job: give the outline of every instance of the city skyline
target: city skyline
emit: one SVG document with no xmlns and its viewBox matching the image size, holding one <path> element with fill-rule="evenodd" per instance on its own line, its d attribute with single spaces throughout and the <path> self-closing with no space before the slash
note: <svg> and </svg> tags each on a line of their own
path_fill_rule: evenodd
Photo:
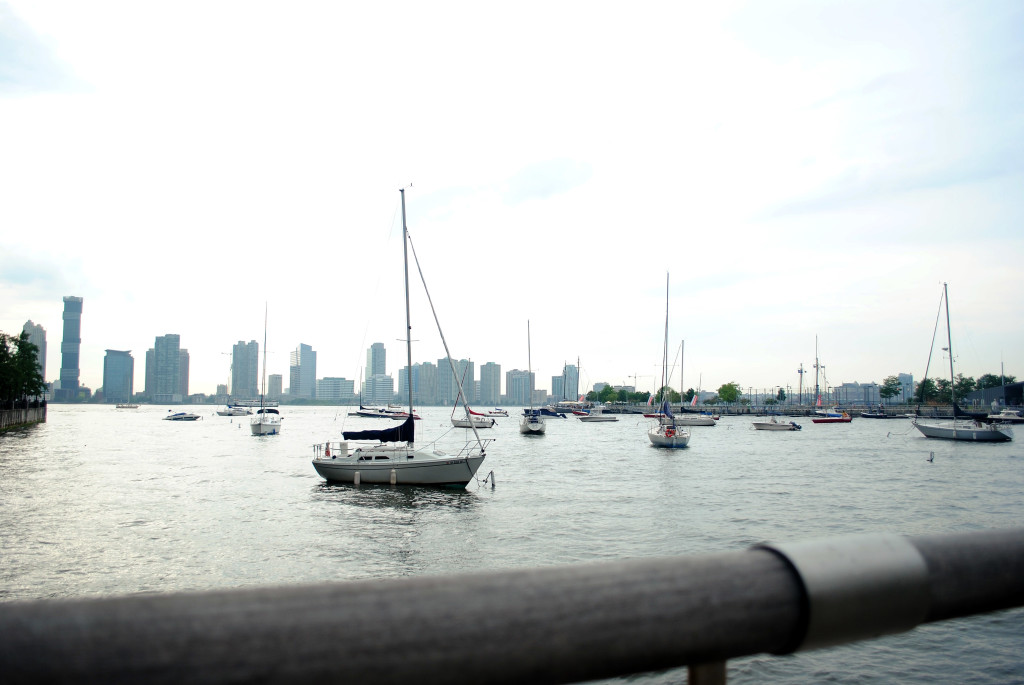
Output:
<svg viewBox="0 0 1024 685">
<path fill-rule="evenodd" d="M 781 0 L 771 3 L 649 3 L 615 12 L 577 3 L 496 14 L 496 7 L 470 14 L 457 5 L 361 8 L 317 2 L 300 12 L 263 13 L 231 0 L 210 11 L 187 5 L 170 14 L 147 4 L 60 5 L 14 0 L 0 4 L 0 57 L 9 68 L 0 88 L 0 213 L 5 237 L 0 259 L 0 331 L 17 332 L 28 319 L 48 329 L 47 380 L 59 367 L 61 297 L 84 297 L 80 381 L 98 388 L 105 349 L 131 350 L 139 362 L 155 336 L 174 331 L 190 351 L 191 390 L 208 393 L 228 380 L 233 343 L 258 339 L 270 370 L 290 383 L 289 355 L 302 343 L 317 351 L 317 377 L 358 378 L 370 343 L 382 340 L 389 359 L 406 359 L 399 187 L 407 188 L 414 360 L 465 359 L 527 369 L 527 321 L 531 322 L 533 371 L 541 388 L 566 364 L 579 360 L 581 386 L 601 381 L 651 390 L 659 383 L 665 331 L 665 275 L 670 273 L 668 327 L 670 358 L 685 339 L 685 387 L 798 385 L 797 368 L 814 364 L 816 339 L 831 384 L 877 381 L 900 372 L 924 375 L 943 282 L 948 282 L 956 372 L 1024 374 L 1024 317 L 1019 316 L 1024 250 L 1024 134 L 1017 95 L 1024 73 L 1018 45 L 1024 7 L 1015 2 Z M 450 349 L 441 346 L 419 277 L 421 269 Z M 158 259 L 145 246 L 158 236 Z"/>
</svg>

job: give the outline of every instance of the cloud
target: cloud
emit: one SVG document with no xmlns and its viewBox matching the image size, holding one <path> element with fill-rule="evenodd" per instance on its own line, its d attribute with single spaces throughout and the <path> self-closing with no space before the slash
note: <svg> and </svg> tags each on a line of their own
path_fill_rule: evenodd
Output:
<svg viewBox="0 0 1024 685">
<path fill-rule="evenodd" d="M 0 3 L 0 95 L 20 94 L 69 90 L 77 83 L 66 67 L 58 61 L 37 34 L 6 5 Z"/>
</svg>

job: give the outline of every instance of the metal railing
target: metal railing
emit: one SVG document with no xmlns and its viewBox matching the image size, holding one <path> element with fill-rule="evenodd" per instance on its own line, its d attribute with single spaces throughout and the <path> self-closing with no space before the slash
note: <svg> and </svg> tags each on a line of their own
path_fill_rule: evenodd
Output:
<svg viewBox="0 0 1024 685">
<path fill-rule="evenodd" d="M 906 538 L 881 534 L 758 547 L 739 552 L 457 575 L 161 595 L 0 603 L 0 672 L 3 682 L 216 683 L 515 683 L 572 683 L 689 665 L 691 683 L 724 683 L 726 660 L 761 653 L 780 654 L 909 630 L 918 624 L 1024 606 L 1024 529 Z"/>
</svg>

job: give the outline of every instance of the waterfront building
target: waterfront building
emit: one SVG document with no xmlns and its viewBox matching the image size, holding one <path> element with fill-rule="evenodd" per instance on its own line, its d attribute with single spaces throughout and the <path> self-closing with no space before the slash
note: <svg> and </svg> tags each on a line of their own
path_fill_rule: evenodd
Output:
<svg viewBox="0 0 1024 685">
<path fill-rule="evenodd" d="M 316 353 L 309 345 L 301 344 L 290 355 L 289 379 L 290 383 L 290 393 L 293 397 L 313 399 L 316 395 Z"/>
<path fill-rule="evenodd" d="M 266 391 L 268 399 L 279 400 L 283 394 L 283 378 L 282 374 L 270 374 L 267 378 L 267 386 Z"/>
<path fill-rule="evenodd" d="M 189 398 L 189 365 L 190 359 L 188 350 L 183 349 L 179 351 L 179 364 L 178 387 L 178 392 L 182 398 Z"/>
<path fill-rule="evenodd" d="M 232 351 L 231 380 L 231 394 L 236 399 L 256 399 L 259 394 L 259 345 L 254 339 L 247 343 L 240 341 L 233 346 Z"/>
<path fill-rule="evenodd" d="M 467 400 L 470 405 L 476 403 L 475 386 L 475 363 L 466 359 L 455 361 L 447 358 L 438 359 L 438 388 L 439 402 L 447 406 L 456 404 L 459 393 L 459 382 L 460 380 L 467 395 Z M 459 380 L 458 382 L 453 374 L 453 366 Z"/>
<path fill-rule="evenodd" d="M 386 368 L 386 350 L 384 344 L 379 342 L 374 342 L 367 351 L 367 360 L 365 374 L 365 378 L 369 378 L 375 375 L 383 375 L 387 373 Z"/>
<path fill-rule="evenodd" d="M 848 382 L 837 386 L 833 386 L 831 390 L 831 397 L 834 402 L 845 405 L 852 404 L 877 405 L 881 400 L 879 392 L 879 386 L 874 382 L 862 384 L 857 382 Z"/>
<path fill-rule="evenodd" d="M 187 373 L 187 352 L 180 349 L 180 337 L 177 333 L 156 337 L 154 347 L 147 351 L 146 386 L 145 391 L 152 402 L 159 403 L 180 403 L 187 395 L 187 378 L 182 382 L 181 373 L 183 356 L 186 361 L 186 375 Z"/>
<path fill-rule="evenodd" d="M 63 320 L 63 335 L 61 349 L 62 360 L 59 380 L 60 388 L 56 392 L 55 401 L 73 401 L 78 398 L 80 371 L 81 323 L 83 307 L 83 297 L 67 296 L 62 299 L 64 303 Z"/>
<path fill-rule="evenodd" d="M 129 351 L 122 351 L 107 349 L 104 357 L 103 378 L 103 397 L 105 403 L 126 403 L 131 402 L 134 391 L 133 381 L 134 377 L 134 359 Z"/>
<path fill-rule="evenodd" d="M 578 369 L 575 365 L 565 364 L 561 375 L 557 376 L 552 376 L 552 386 L 551 397 L 553 401 L 567 400 L 574 401 L 578 399 L 579 395 L 579 373 Z"/>
<path fill-rule="evenodd" d="M 326 377 L 317 380 L 316 397 L 321 400 L 330 400 L 348 402 L 355 398 L 355 382 L 341 377 Z"/>
<path fill-rule="evenodd" d="M 46 374 L 46 355 L 47 351 L 46 332 L 44 328 L 40 325 L 36 324 L 29 320 L 23 325 L 23 331 L 28 334 L 28 340 L 37 347 L 37 362 L 41 375 L 45 382 Z"/>
<path fill-rule="evenodd" d="M 414 392 L 413 396 L 416 404 L 421 405 L 435 405 L 439 403 L 439 394 L 438 383 L 439 369 L 433 362 L 424 362 L 413 365 Z"/>
<path fill-rule="evenodd" d="M 493 362 L 487 362 L 480 367 L 479 389 L 478 396 L 480 405 L 494 406 L 500 403 L 501 399 L 501 366 Z"/>
<path fill-rule="evenodd" d="M 905 403 L 912 401 L 914 394 L 914 380 L 912 374 L 900 373 L 897 376 L 900 386 L 901 393 L 897 400 Z"/>
<path fill-rule="evenodd" d="M 530 402 L 531 393 L 534 389 L 535 379 L 535 374 L 531 372 L 522 370 L 515 369 L 506 373 L 506 397 L 509 404 L 521 406 L 528 406 Z"/>
<path fill-rule="evenodd" d="M 376 374 L 366 381 L 364 385 L 365 386 L 363 400 L 367 404 L 373 404 L 386 405 L 394 402 L 394 380 L 390 375 L 382 374 Z"/>
</svg>

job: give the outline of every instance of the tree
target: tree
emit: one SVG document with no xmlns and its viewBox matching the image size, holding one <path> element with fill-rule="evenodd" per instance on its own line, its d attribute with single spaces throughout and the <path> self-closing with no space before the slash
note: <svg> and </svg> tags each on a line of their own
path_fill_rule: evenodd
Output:
<svg viewBox="0 0 1024 685">
<path fill-rule="evenodd" d="M 682 401 L 688 403 L 692 400 L 696 392 L 693 388 L 689 388 L 682 396 Z"/>
<path fill-rule="evenodd" d="M 935 381 L 931 379 L 926 378 L 918 383 L 915 391 L 914 398 L 917 402 L 922 403 L 930 401 L 936 401 L 938 392 Z"/>
<path fill-rule="evenodd" d="M 606 385 L 598 394 L 598 400 L 603 403 L 613 401 L 617 396 L 617 391 L 610 385 Z"/>
<path fill-rule="evenodd" d="M 31 396 L 43 395 L 45 387 L 45 381 L 42 376 L 37 359 L 38 347 L 29 341 L 28 333 L 24 331 L 17 338 L 0 332 L 0 401 L 9 402 Z"/>
<path fill-rule="evenodd" d="M 780 403 L 786 401 L 787 395 L 784 389 L 780 387 L 777 394 L 776 399 Z"/>
<path fill-rule="evenodd" d="M 722 385 L 717 392 L 721 401 L 727 403 L 735 403 L 741 394 L 740 386 L 735 382 L 730 382 Z"/>
<path fill-rule="evenodd" d="M 879 388 L 879 394 L 882 399 L 887 400 L 897 396 L 902 392 L 902 385 L 897 376 L 889 376 L 884 379 L 882 384 Z"/>
<path fill-rule="evenodd" d="M 990 388 L 999 387 L 1004 384 L 1010 384 L 1016 382 L 1015 376 L 1009 375 L 983 374 L 985 375 L 980 376 L 976 382 L 976 389 L 980 390 Z"/>
<path fill-rule="evenodd" d="M 953 387 L 957 398 L 963 398 L 969 393 L 977 389 L 975 380 L 971 377 L 964 377 L 963 374 L 957 374 L 955 380 Z"/>
</svg>

